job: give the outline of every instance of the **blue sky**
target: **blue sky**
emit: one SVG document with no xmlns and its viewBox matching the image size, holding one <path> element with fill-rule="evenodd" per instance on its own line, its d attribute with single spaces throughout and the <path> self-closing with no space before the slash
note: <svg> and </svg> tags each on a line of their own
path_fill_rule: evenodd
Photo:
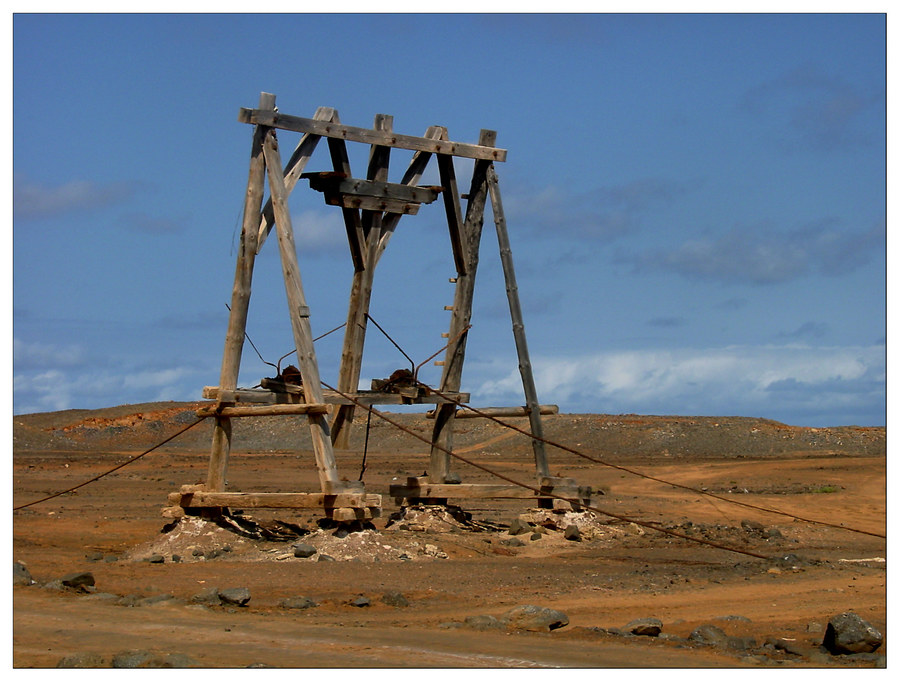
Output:
<svg viewBox="0 0 900 682">
<path fill-rule="evenodd" d="M 497 165 L 539 398 L 568 412 L 758 416 L 806 426 L 886 424 L 886 127 L 885 16 L 877 14 L 705 15 L 20 15 L 12 18 L 13 411 L 26 413 L 154 401 L 199 399 L 202 386 L 218 383 L 252 131 L 236 119 L 239 107 L 255 107 L 261 91 L 276 93 L 280 112 L 310 118 L 318 106 L 334 106 L 345 124 L 369 128 L 377 113 L 393 114 L 395 132 L 421 136 L 429 125 L 447 126 L 451 140 L 476 142 L 480 128 L 494 129 L 509 158 Z M 438 202 L 402 219 L 376 274 L 371 314 L 418 364 L 443 346 L 452 296 L 453 264 L 443 208 Z M 475 405 L 522 405 L 522 394 L 491 213 L 487 214 L 463 386 Z M 290 198 L 300 264 L 316 335 L 345 322 L 352 268 L 340 213 L 302 182 Z M 257 259 L 248 332 L 266 360 L 274 362 L 293 347 L 276 245 L 272 240 Z M 374 328 L 369 332 L 362 375 L 364 384 L 408 363 Z M 342 336 L 338 332 L 316 343 L 323 380 L 335 384 Z M 273 372 L 245 345 L 240 383 L 250 387 Z M 364 176 L 368 148 L 351 144 L 354 175 Z M 331 170 L 327 147 L 320 145 L 306 170 Z M 391 181 L 399 181 L 409 154 L 394 153 Z M 300 137 L 283 131 L 278 135 L 285 157 Z M 421 378 L 436 385 L 441 369 L 427 364 Z M 471 166 L 457 162 L 463 192 Z M 439 184 L 434 164 L 421 184 Z"/>
</svg>

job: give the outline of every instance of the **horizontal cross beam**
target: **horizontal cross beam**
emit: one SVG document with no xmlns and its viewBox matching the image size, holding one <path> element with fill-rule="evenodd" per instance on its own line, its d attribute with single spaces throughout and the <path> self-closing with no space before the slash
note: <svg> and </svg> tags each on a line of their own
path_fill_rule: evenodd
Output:
<svg viewBox="0 0 900 682">
<path fill-rule="evenodd" d="M 331 122 L 293 116 L 269 110 L 241 108 L 238 117 L 239 122 L 316 135 L 381 146 L 499 162 L 506 161 L 507 150 L 498 148 L 444 140 L 437 140 L 345 125 Z"/>
<path fill-rule="evenodd" d="M 438 187 L 423 187 L 345 177 L 341 174 L 325 172 L 327 173 L 304 173 L 301 178 L 309 180 L 312 189 L 329 194 L 338 194 L 391 199 L 416 203 L 431 203 L 436 199 L 442 188 Z"/>
</svg>

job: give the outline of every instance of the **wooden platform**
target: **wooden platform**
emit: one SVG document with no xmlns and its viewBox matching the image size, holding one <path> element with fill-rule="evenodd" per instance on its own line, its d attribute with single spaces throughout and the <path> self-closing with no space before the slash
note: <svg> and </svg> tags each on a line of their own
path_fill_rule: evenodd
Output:
<svg viewBox="0 0 900 682">
<path fill-rule="evenodd" d="M 590 505 L 592 491 L 589 486 L 578 486 L 574 478 L 543 477 L 538 486 L 542 494 L 515 484 L 497 484 L 431 483 L 427 477 L 408 477 L 405 484 L 391 485 L 389 490 L 396 503 L 401 506 L 420 503 L 433 504 L 446 504 L 449 499 L 471 499 L 475 498 L 498 499 L 531 499 L 536 501 L 541 508 L 557 508 L 564 507 L 564 503 L 574 509 Z"/>
<path fill-rule="evenodd" d="M 360 405 L 441 404 L 456 401 L 464 403 L 470 401 L 470 393 L 444 393 L 444 397 L 433 394 L 427 395 L 406 395 L 388 392 L 360 391 L 349 395 L 353 400 L 344 397 L 332 391 L 325 390 L 323 393 L 325 405 Z M 246 403 L 266 405 L 287 405 L 299 407 L 303 405 L 301 391 L 277 392 L 265 389 L 247 389 L 223 390 L 214 386 L 203 387 L 202 398 L 228 403 Z M 309 404 L 312 408 L 319 409 L 319 405 Z"/>
<path fill-rule="evenodd" d="M 333 494 L 319 493 L 296 493 L 224 492 L 203 490 L 201 486 L 182 486 L 180 492 L 170 493 L 167 500 L 170 506 L 162 511 L 164 516 L 175 517 L 182 516 L 192 510 L 232 508 L 311 509 L 322 508 L 327 517 L 340 521 L 365 520 L 381 517 L 382 495 L 367 493 L 363 490 Z"/>
</svg>

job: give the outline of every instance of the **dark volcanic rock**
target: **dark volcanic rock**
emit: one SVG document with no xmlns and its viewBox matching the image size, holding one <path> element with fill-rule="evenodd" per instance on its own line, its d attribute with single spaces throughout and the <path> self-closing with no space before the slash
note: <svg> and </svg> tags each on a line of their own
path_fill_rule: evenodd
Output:
<svg viewBox="0 0 900 682">
<path fill-rule="evenodd" d="M 475 616 L 469 616 L 465 618 L 464 625 L 467 627 L 478 630 L 503 629 L 505 624 L 492 615 L 477 615 Z"/>
<path fill-rule="evenodd" d="M 63 657 L 56 665 L 57 668 L 95 668 L 106 667 L 106 661 L 100 654 L 94 653 L 77 653 Z"/>
<path fill-rule="evenodd" d="M 728 644 L 728 635 L 721 629 L 714 625 L 706 624 L 697 627 L 689 636 L 689 640 L 700 643 L 717 646 L 724 646 Z"/>
<path fill-rule="evenodd" d="M 227 604 L 241 606 L 245 606 L 251 598 L 250 590 L 247 588 L 228 588 L 219 591 L 218 596 L 223 604 Z"/>
<path fill-rule="evenodd" d="M 221 604 L 218 587 L 213 586 L 205 588 L 199 593 L 191 597 L 190 602 L 198 604 L 213 605 L 217 605 Z"/>
<path fill-rule="evenodd" d="M 315 601 L 307 597 L 294 597 L 290 598 L 286 598 L 280 601 L 279 604 L 282 608 L 291 609 L 297 609 L 299 610 L 317 607 L 318 605 Z"/>
<path fill-rule="evenodd" d="M 403 594 L 397 591 L 391 591 L 385 593 L 382 598 L 382 602 L 390 606 L 399 607 L 409 607 L 409 602 Z"/>
<path fill-rule="evenodd" d="M 513 520 L 509 527 L 508 532 L 509 535 L 518 535 L 531 532 L 532 526 L 528 523 L 518 518 Z"/>
<path fill-rule="evenodd" d="M 851 612 L 846 612 L 832 617 L 826 628 L 823 644 L 828 651 L 834 654 L 853 654 L 873 652 L 880 647 L 883 641 L 883 635 L 875 628 L 856 614 Z"/>
<path fill-rule="evenodd" d="M 572 524 L 567 527 L 564 532 L 564 536 L 566 540 L 575 541 L 581 541 L 582 537 L 581 532 L 577 525 Z"/>
<path fill-rule="evenodd" d="M 370 606 L 370 601 L 367 597 L 363 596 L 359 596 L 350 602 L 350 605 L 356 607 L 366 607 Z"/>
<path fill-rule="evenodd" d="M 75 572 L 62 577 L 60 580 L 63 586 L 76 589 L 84 589 L 88 587 L 93 587 L 95 584 L 94 576 L 89 572 Z"/>
<path fill-rule="evenodd" d="M 13 565 L 13 585 L 23 585 L 27 586 L 35 583 L 25 564 L 15 561 Z"/>
<path fill-rule="evenodd" d="M 625 626 L 625 629 L 635 635 L 655 637 L 659 635 L 662 629 L 663 625 L 662 621 L 656 618 L 651 617 L 647 618 L 643 618 L 632 621 Z"/>
<path fill-rule="evenodd" d="M 798 656 L 804 656 L 807 652 L 807 647 L 804 647 L 795 639 L 776 637 L 771 636 L 766 638 L 766 645 L 773 647 L 776 649 Z"/>
<path fill-rule="evenodd" d="M 508 628 L 512 629 L 532 631 L 548 631 L 563 627 L 569 623 L 568 616 L 563 612 L 549 608 L 530 605 L 522 605 L 513 608 L 502 615 L 500 619 Z"/>
<path fill-rule="evenodd" d="M 308 558 L 316 554 L 318 550 L 314 547 L 308 544 L 302 543 L 298 543 L 293 546 L 293 556 L 299 558 Z"/>
</svg>

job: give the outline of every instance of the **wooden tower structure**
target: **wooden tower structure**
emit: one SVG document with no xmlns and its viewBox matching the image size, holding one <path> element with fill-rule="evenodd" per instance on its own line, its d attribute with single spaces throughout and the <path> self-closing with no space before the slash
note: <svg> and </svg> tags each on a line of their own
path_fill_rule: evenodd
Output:
<svg viewBox="0 0 900 682">
<path fill-rule="evenodd" d="M 322 107 L 309 119 L 279 113 L 273 94 L 261 93 L 258 109 L 240 109 L 239 121 L 254 127 L 240 241 L 219 385 L 205 388 L 202 397 L 216 401 L 197 413 L 215 420 L 206 484 L 187 486 L 169 496 L 169 515 L 179 516 L 186 509 L 219 513 L 227 507 L 322 508 L 327 516 L 339 521 L 366 520 L 380 515 L 382 495 L 367 493 L 363 484 L 340 479 L 333 448 L 346 448 L 355 412 L 361 406 L 383 404 L 434 404 L 432 446 L 427 476 L 408 478 L 405 485 L 391 486 L 391 495 L 405 500 L 446 503 L 448 497 L 535 497 L 535 492 L 509 485 L 464 485 L 451 475 L 450 454 L 458 403 L 468 403 L 469 395 L 460 391 L 486 202 L 490 200 L 496 228 L 526 406 L 498 412 L 529 417 L 536 472 L 541 491 L 569 499 L 575 505 L 589 503 L 590 489 L 576 487 L 574 480 L 550 477 L 542 435 L 541 413 L 554 412 L 554 406 L 539 406 L 533 379 L 495 164 L 506 160 L 506 150 L 495 147 L 496 132 L 482 129 L 477 145 L 450 141 L 445 127 L 430 126 L 422 137 L 394 133 L 391 115 L 377 115 L 371 129 L 343 125 L 335 109 Z M 358 390 L 374 271 L 402 216 L 415 214 L 421 205 L 436 201 L 443 198 L 456 272 L 451 318 L 440 386 L 436 393 L 413 384 L 399 390 Z M 324 389 L 321 382 L 287 202 L 288 196 L 302 178 L 342 212 L 354 271 L 336 391 Z M 259 493 L 226 491 L 226 474 L 232 439 L 232 420 L 239 417 L 287 414 L 307 416 L 321 491 L 316 493 Z M 248 314 L 255 257 L 273 229 L 277 238 L 300 379 L 264 380 L 260 389 L 238 389 L 237 382 Z M 352 142 L 370 145 L 366 179 L 352 177 L 346 143 Z M 464 212 L 461 206 L 453 158 L 475 160 Z M 411 150 L 413 155 L 400 183 L 387 182 L 391 149 Z M 334 171 L 304 174 L 308 160 L 324 137 Z M 303 135 L 287 162 L 283 165 L 276 134 L 279 129 Z M 441 187 L 423 187 L 417 185 L 432 157 L 436 158 Z"/>
</svg>

